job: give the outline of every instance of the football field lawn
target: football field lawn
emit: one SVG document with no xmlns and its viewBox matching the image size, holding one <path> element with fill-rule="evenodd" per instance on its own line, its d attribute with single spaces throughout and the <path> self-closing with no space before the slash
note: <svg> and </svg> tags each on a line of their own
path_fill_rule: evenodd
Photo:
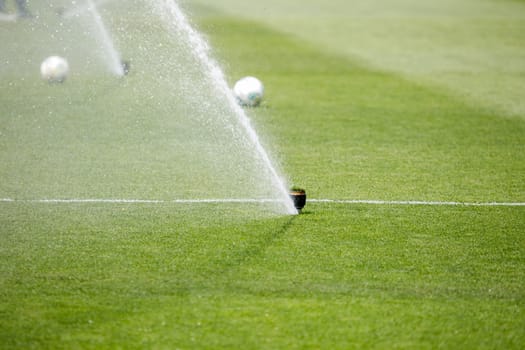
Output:
<svg viewBox="0 0 525 350">
<path fill-rule="evenodd" d="M 192 120 L 186 101 L 198 98 L 172 85 L 191 86 L 200 75 L 154 14 L 145 12 L 147 0 L 99 1 L 100 11 L 122 57 L 131 61 L 129 76 L 115 78 L 104 64 L 104 52 L 91 34 L 97 31 L 80 15 L 69 20 L 56 15 L 71 6 L 70 0 L 60 0 L 47 4 L 30 2 L 33 19 L 0 22 L 0 207 L 0 349 L 522 349 L 525 342 L 525 58 L 525 2 L 509 0 L 413 1 L 319 1 L 189 0 L 181 2 L 190 20 L 209 40 L 212 56 L 219 62 L 230 85 L 247 74 L 260 78 L 266 87 L 262 106 L 245 110 L 287 184 L 306 188 L 309 201 L 300 216 L 273 212 L 269 203 L 250 200 L 250 179 L 239 160 L 249 153 L 224 140 L 229 131 L 212 121 Z M 63 84 L 49 84 L 40 78 L 40 61 L 54 53 L 68 58 L 72 72 Z"/>
</svg>

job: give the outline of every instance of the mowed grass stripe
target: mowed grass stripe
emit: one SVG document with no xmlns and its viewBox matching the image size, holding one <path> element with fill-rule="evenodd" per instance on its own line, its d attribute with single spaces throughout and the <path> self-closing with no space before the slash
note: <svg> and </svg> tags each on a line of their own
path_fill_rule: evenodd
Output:
<svg viewBox="0 0 525 350">
<path fill-rule="evenodd" d="M 246 0 L 241 3 L 233 0 L 194 0 L 199 4 L 203 4 L 268 26 L 275 30 L 293 35 L 318 47 L 322 50 L 340 54 L 374 68 L 391 72 L 407 77 L 412 81 L 443 87 L 460 99 L 466 100 L 475 108 L 481 106 L 498 111 L 503 118 L 525 118 L 525 104 L 520 94 L 525 88 L 524 40 L 525 26 L 525 7 L 523 2 L 510 1 L 447 0 L 438 2 L 411 0 L 381 0 L 372 2 L 364 0 L 333 0 L 328 3 L 321 0 L 302 1 L 298 0 L 277 1 L 271 0 L 266 1 Z"/>
<path fill-rule="evenodd" d="M 430 201 L 479 202 L 523 202 L 525 197 L 525 183 L 520 175 L 525 173 L 525 123 L 518 119 L 503 118 L 492 111 L 473 107 L 443 90 L 417 84 L 394 75 L 368 69 L 357 62 L 321 51 L 314 46 L 271 31 L 254 23 L 232 21 L 231 25 L 223 25 L 223 19 L 214 23 L 213 18 L 203 23 L 202 28 L 213 30 L 212 42 L 232 78 L 248 75 L 258 75 L 266 84 L 267 100 L 263 108 L 253 111 L 252 116 L 269 142 L 268 146 L 278 155 L 292 183 L 305 187 L 313 198 L 347 198 L 367 200 L 373 198 L 389 200 L 425 198 Z M 250 46 L 244 43 L 245 37 L 251 37 Z"/>
<path fill-rule="evenodd" d="M 495 347 L 518 348 L 522 338 L 519 300 L 523 298 L 522 288 L 523 222 L 517 218 L 523 209 L 499 208 L 456 208 L 452 209 L 381 207 L 333 205 L 311 209 L 303 215 L 288 219 L 247 221 L 224 220 L 223 211 L 232 211 L 231 207 L 211 206 L 179 212 L 163 206 L 109 206 L 105 205 L 31 206 L 21 203 L 0 208 L 3 244 L 0 252 L 7 263 L 0 266 L 2 289 L 2 341 L 6 348 L 47 343 L 60 348 L 73 346 L 110 348 L 119 345 L 169 346 L 174 344 L 190 348 L 272 347 L 281 346 L 300 348 L 306 344 L 334 348 L 370 348 L 389 342 L 411 347 L 440 343 L 452 348 L 490 344 Z M 256 343 L 258 337 L 266 339 L 263 345 Z"/>
</svg>

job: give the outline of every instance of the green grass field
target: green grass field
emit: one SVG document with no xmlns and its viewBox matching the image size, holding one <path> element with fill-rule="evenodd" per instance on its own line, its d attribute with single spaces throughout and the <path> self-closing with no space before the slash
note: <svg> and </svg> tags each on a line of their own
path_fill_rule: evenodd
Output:
<svg viewBox="0 0 525 350">
<path fill-rule="evenodd" d="M 177 48 L 171 48 L 161 26 L 135 8 L 126 8 L 113 1 L 101 9 L 124 57 L 132 61 L 130 76 L 120 79 L 108 74 L 91 38 L 74 22 L 61 22 L 46 4 L 30 4 L 39 17 L 32 21 L 0 22 L 0 176 L 0 349 L 521 349 L 525 343 L 525 206 L 408 205 L 310 202 L 300 216 L 276 215 L 259 203 L 172 203 L 176 198 L 203 198 L 210 193 L 221 197 L 236 191 L 220 182 L 230 177 L 242 188 L 238 153 L 228 148 L 217 173 L 210 173 L 209 158 L 185 159 L 183 147 L 202 147 L 197 125 L 182 123 L 184 93 L 173 91 L 171 79 L 198 73 L 176 67 Z M 305 187 L 311 199 L 509 203 L 525 203 L 525 112 L 521 95 L 524 90 L 525 4 L 519 1 L 463 1 L 415 5 L 409 0 L 370 5 L 362 1 L 306 2 L 299 8 L 296 0 L 255 2 L 197 0 L 184 3 L 197 27 L 205 33 L 231 84 L 244 75 L 258 76 L 266 85 L 266 100 L 260 108 L 247 110 L 272 156 L 292 184 Z M 39 61 L 56 51 L 69 58 L 73 72 L 64 84 L 49 86 L 39 78 Z M 158 199 L 158 203 L 42 202 L 38 199 Z M 384 34 L 391 32 L 399 41 L 399 46 Z M 58 8 L 69 1 L 54 2 Z"/>
</svg>

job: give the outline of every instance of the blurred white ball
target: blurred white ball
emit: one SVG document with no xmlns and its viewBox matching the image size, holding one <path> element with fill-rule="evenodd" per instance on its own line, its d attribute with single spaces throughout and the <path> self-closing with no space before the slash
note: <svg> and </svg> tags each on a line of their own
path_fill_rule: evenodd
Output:
<svg viewBox="0 0 525 350">
<path fill-rule="evenodd" d="M 259 105 L 263 98 L 264 92 L 264 87 L 261 81 L 254 77 L 249 76 L 243 78 L 236 82 L 233 89 L 234 94 L 237 100 L 240 105 L 253 107 Z"/>
<path fill-rule="evenodd" d="M 69 72 L 69 65 L 66 59 L 59 56 L 50 56 L 43 61 L 40 68 L 42 78 L 50 82 L 63 82 L 66 78 Z"/>
</svg>

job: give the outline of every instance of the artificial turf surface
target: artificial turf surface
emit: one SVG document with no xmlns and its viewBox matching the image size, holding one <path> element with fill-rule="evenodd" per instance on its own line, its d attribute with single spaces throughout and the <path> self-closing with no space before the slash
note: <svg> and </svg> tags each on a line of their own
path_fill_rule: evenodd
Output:
<svg viewBox="0 0 525 350">
<path fill-rule="evenodd" d="M 171 348 L 190 349 L 398 348 L 519 349 L 524 343 L 525 218 L 523 207 L 418 206 L 310 203 L 300 216 L 277 216 L 260 211 L 261 204 L 93 203 L 37 203 L 23 200 L 53 198 L 124 198 L 173 199 L 176 195 L 201 197 L 199 190 L 212 176 L 197 166 L 190 168 L 195 184 L 186 181 L 182 194 L 170 175 L 179 171 L 166 144 L 173 135 L 173 109 L 163 107 L 178 93 L 166 92 L 167 82 L 148 70 L 139 53 L 142 40 L 162 29 L 136 14 L 111 21 L 125 55 L 133 59 L 138 71 L 122 81 L 98 70 L 94 60 L 83 73 L 75 68 L 66 84 L 50 87 L 39 80 L 37 59 L 43 34 L 31 33 L 26 22 L 0 23 L 2 41 L 12 43 L 13 37 L 33 41 L 32 69 L 27 69 L 26 51 L 10 45 L 0 58 L 12 62 L 1 71 L 0 118 L 0 197 L 20 200 L 0 203 L 0 348 Z M 208 7 L 193 8 L 197 25 L 206 33 L 231 82 L 245 74 L 261 77 L 267 89 L 266 101 L 260 108 L 248 111 L 270 151 L 292 183 L 306 187 L 310 198 L 410 200 L 477 202 L 524 202 L 524 117 L 471 103 L 448 89 L 380 70 L 253 22 L 227 16 Z M 129 98 L 137 101 L 141 93 L 148 98 L 123 113 Z M 148 82 L 141 68 L 156 78 Z M 111 3 L 107 11 L 123 11 Z"/>
</svg>

